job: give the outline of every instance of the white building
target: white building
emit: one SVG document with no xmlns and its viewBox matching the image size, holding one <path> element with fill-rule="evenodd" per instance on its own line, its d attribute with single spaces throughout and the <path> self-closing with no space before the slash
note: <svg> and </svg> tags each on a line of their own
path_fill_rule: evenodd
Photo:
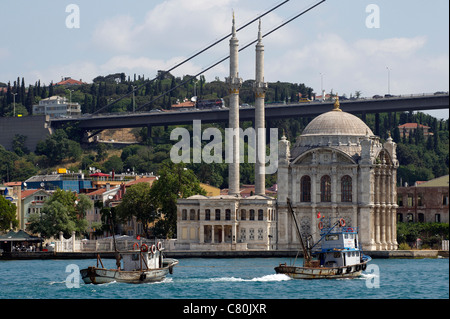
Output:
<svg viewBox="0 0 450 319">
<path fill-rule="evenodd" d="M 81 116 L 81 107 L 79 103 L 71 103 L 64 97 L 57 96 L 53 96 L 48 98 L 41 100 L 38 105 L 33 105 L 33 115 L 48 115 L 53 118 L 72 116 Z"/>
<path fill-rule="evenodd" d="M 343 218 L 347 226 L 358 227 L 360 242 L 364 250 L 397 250 L 396 233 L 396 175 L 398 164 L 396 156 L 396 145 L 390 137 L 383 145 L 365 123 L 355 116 L 341 111 L 338 98 L 332 110 L 320 115 L 310 122 L 292 148 L 284 136 L 279 142 L 278 161 L 278 199 L 266 196 L 264 190 L 265 174 L 263 165 L 255 165 L 255 196 L 244 198 L 239 195 L 239 160 L 229 163 L 229 195 L 208 197 L 198 195 L 177 201 L 177 248 L 197 250 L 235 250 L 258 249 L 298 250 L 300 246 L 293 218 L 288 210 L 287 199 L 291 200 L 301 232 L 315 243 L 320 237 L 318 214 L 332 219 Z M 233 20 L 233 35 L 230 41 L 230 77 L 227 81 L 230 89 L 230 113 L 229 128 L 236 128 L 239 124 L 239 108 L 237 104 L 239 91 L 237 39 Z M 264 100 L 266 87 L 263 76 L 263 47 L 260 33 L 256 51 L 256 67 L 255 96 L 257 100 L 255 114 L 255 128 L 264 128 Z M 234 154 L 233 158 L 239 158 L 239 154 Z"/>
<path fill-rule="evenodd" d="M 340 110 L 339 100 L 336 100 L 334 109 L 317 117 L 310 122 L 291 149 L 289 142 L 284 137 L 279 143 L 278 190 L 277 206 L 278 236 L 277 241 L 279 249 L 290 249 L 299 247 L 294 223 L 287 206 L 287 198 L 290 199 L 303 234 L 312 237 L 313 243 L 320 239 L 318 228 L 319 224 L 318 214 L 335 219 L 343 218 L 347 226 L 358 227 L 360 241 L 364 250 L 390 250 L 397 249 L 396 232 L 396 174 L 398 163 L 396 156 L 396 145 L 390 137 L 383 145 L 365 123 L 355 116 Z"/>
</svg>

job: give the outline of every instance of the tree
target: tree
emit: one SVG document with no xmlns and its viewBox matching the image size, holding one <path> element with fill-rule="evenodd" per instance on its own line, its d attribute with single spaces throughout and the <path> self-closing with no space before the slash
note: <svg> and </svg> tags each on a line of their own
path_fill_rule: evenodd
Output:
<svg viewBox="0 0 450 319">
<path fill-rule="evenodd" d="M 45 155 L 48 157 L 50 165 L 60 164 L 62 160 L 69 157 L 77 161 L 80 157 L 82 152 L 80 145 L 76 142 L 68 139 L 68 137 L 65 131 L 61 129 L 58 129 L 50 136 L 45 140 L 38 143 L 36 147 L 36 155 Z"/>
<path fill-rule="evenodd" d="M 16 217 L 16 212 L 17 208 L 16 205 L 2 196 L 0 196 L 0 231 L 6 231 L 10 229 L 16 228 L 19 224 L 19 222 Z"/>
<path fill-rule="evenodd" d="M 92 203 L 88 197 L 84 195 L 75 195 L 75 193 L 58 189 L 53 195 L 52 197 L 45 202 L 41 214 L 30 214 L 28 229 L 34 233 L 39 233 L 44 237 L 57 237 L 61 231 L 65 237 L 71 237 L 73 230 L 79 234 L 85 233 L 87 229 L 87 222 L 84 217 L 86 210 L 92 208 Z"/>
<path fill-rule="evenodd" d="M 58 237 L 61 231 L 66 237 L 70 237 L 73 231 L 75 231 L 75 225 L 74 221 L 70 219 L 67 207 L 66 207 L 61 203 L 57 201 L 45 203 L 41 213 L 42 214 L 35 213 L 31 214 L 28 220 L 28 229 L 33 233 L 39 233 L 42 237 L 47 238 L 52 237 Z"/>
<path fill-rule="evenodd" d="M 159 215 L 155 205 L 150 196 L 150 184 L 143 182 L 134 185 L 129 188 L 124 195 L 121 203 L 116 208 L 118 218 L 123 222 L 130 220 L 135 217 L 137 221 L 142 223 L 145 234 L 148 236 L 149 225 L 159 218 Z"/>
<path fill-rule="evenodd" d="M 116 155 L 114 155 L 110 157 L 103 165 L 106 171 L 113 171 L 113 170 L 118 173 L 122 172 L 123 170 L 123 163 L 121 159 L 121 158 Z"/>
<path fill-rule="evenodd" d="M 150 193 L 150 197 L 157 206 L 163 218 L 163 221 L 156 223 L 161 232 L 160 235 L 170 238 L 176 237 L 177 205 L 177 200 L 180 198 L 186 198 L 197 194 L 206 195 L 206 191 L 201 188 L 198 180 L 193 171 L 186 168 L 183 163 L 175 164 L 170 161 L 166 161 L 159 172 L 160 178 L 153 183 Z"/>
</svg>

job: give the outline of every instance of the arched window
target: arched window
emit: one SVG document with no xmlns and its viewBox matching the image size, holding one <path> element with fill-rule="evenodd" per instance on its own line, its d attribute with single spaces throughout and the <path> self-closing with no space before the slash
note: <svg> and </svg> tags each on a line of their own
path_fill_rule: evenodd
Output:
<svg viewBox="0 0 450 319">
<path fill-rule="evenodd" d="M 230 209 L 226 209 L 225 214 L 225 220 L 231 220 L 231 211 Z"/>
<path fill-rule="evenodd" d="M 220 209 L 216 209 L 215 212 L 215 220 L 220 220 L 221 211 Z"/>
<path fill-rule="evenodd" d="M 261 209 L 259 209 L 258 212 L 258 220 L 261 220 L 259 221 L 263 220 L 264 215 L 264 211 Z"/>
<path fill-rule="evenodd" d="M 255 210 L 251 209 L 250 212 L 250 216 L 249 220 L 255 220 Z"/>
<path fill-rule="evenodd" d="M 341 182 L 341 202 L 352 202 L 352 179 L 350 176 L 346 175 L 342 177 Z"/>
<path fill-rule="evenodd" d="M 308 176 L 306 175 L 301 178 L 301 202 L 311 202 L 311 178 Z"/>
<path fill-rule="evenodd" d="M 205 220 L 210 220 L 210 209 L 206 209 L 205 212 Z"/>
<path fill-rule="evenodd" d="M 321 179 L 320 188 L 321 186 L 321 202 L 331 202 L 331 180 L 330 176 L 326 175 L 324 175 Z"/>
<path fill-rule="evenodd" d="M 188 210 L 184 209 L 182 211 L 182 220 L 187 220 L 187 211 Z"/>
<path fill-rule="evenodd" d="M 246 220 L 246 210 L 245 209 L 241 209 L 241 220 Z"/>
<path fill-rule="evenodd" d="M 196 210 L 192 209 L 190 211 L 190 220 L 195 220 L 195 211 Z"/>
</svg>

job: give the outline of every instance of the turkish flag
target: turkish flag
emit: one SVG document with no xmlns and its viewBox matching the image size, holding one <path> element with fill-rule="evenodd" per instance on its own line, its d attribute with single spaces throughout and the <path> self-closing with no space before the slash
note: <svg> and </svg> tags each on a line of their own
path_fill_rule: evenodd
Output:
<svg viewBox="0 0 450 319">
<path fill-rule="evenodd" d="M 321 218 L 321 213 L 319 212 L 318 211 L 317 216 L 318 219 Z"/>
</svg>

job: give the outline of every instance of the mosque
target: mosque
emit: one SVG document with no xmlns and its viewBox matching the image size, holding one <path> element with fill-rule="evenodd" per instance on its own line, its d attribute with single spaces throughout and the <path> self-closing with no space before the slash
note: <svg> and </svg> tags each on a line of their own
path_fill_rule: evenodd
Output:
<svg viewBox="0 0 450 319">
<path fill-rule="evenodd" d="M 240 196 L 239 173 L 239 137 L 233 140 L 233 160 L 229 165 L 229 195 L 210 196 L 195 195 L 186 199 L 179 199 L 177 205 L 177 227 L 178 235 L 176 249 L 197 250 L 296 250 L 300 247 L 293 219 L 288 209 L 288 197 L 295 212 L 302 234 L 314 243 L 319 240 L 319 221 L 326 221 L 330 218 L 343 218 L 347 226 L 358 227 L 360 240 L 364 250 L 395 250 L 398 246 L 396 239 L 396 174 L 398 166 L 396 155 L 396 145 L 390 137 L 384 144 L 361 119 L 341 110 L 338 98 L 333 109 L 316 117 L 308 125 L 293 145 L 283 136 L 278 144 L 277 199 L 265 195 L 265 163 L 257 157 L 255 167 L 255 195 L 244 198 Z M 239 42 L 236 36 L 235 20 L 233 16 L 232 36 L 230 42 L 230 75 L 227 79 L 230 92 L 229 128 L 239 128 L 239 90 L 242 84 L 238 69 L 238 50 Z M 256 47 L 255 106 L 255 130 L 265 128 L 264 100 L 268 84 L 264 82 L 264 50 L 260 24 Z M 256 136 L 262 139 L 257 145 L 265 145 L 265 137 Z M 319 220 L 318 215 L 327 217 Z"/>
</svg>

